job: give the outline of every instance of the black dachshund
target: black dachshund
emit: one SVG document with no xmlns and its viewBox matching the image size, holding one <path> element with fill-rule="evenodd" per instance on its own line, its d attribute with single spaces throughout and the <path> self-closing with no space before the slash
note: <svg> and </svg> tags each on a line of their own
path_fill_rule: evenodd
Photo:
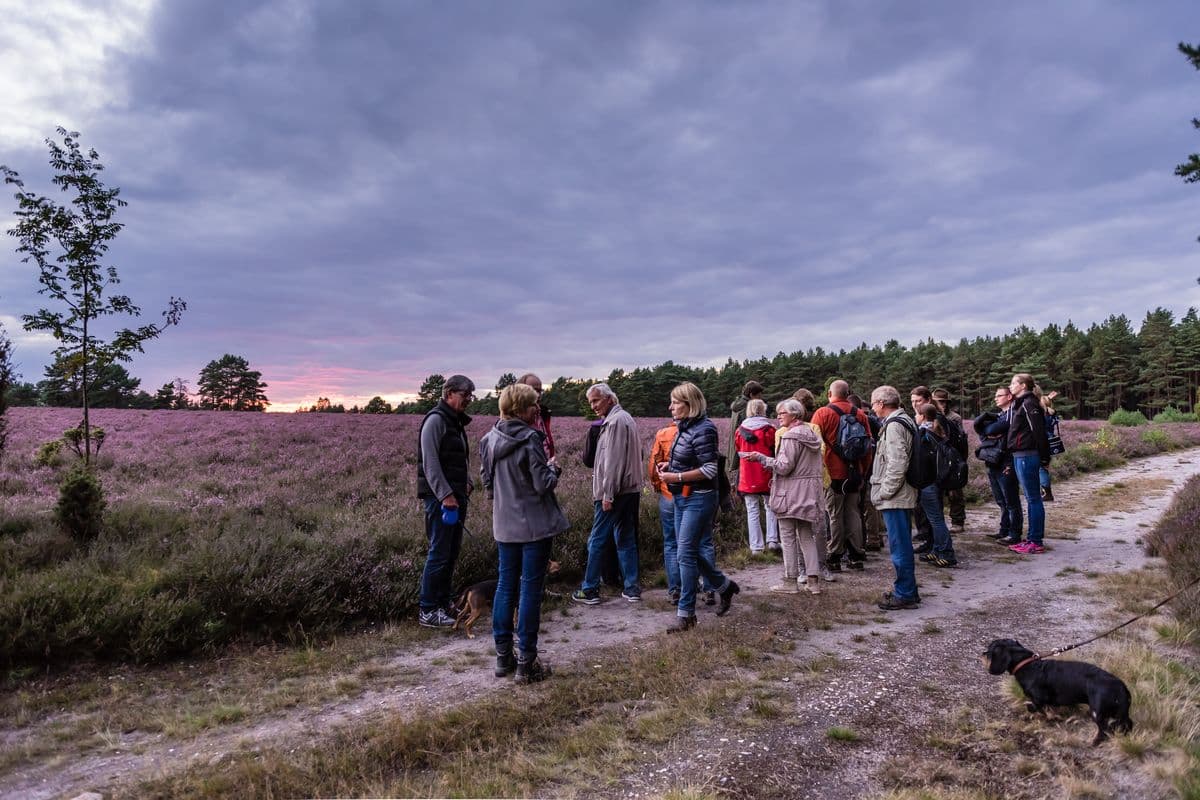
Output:
<svg viewBox="0 0 1200 800">
<path fill-rule="evenodd" d="M 1114 728 L 1127 733 L 1134 727 L 1129 715 L 1131 695 L 1125 683 L 1114 675 L 1093 665 L 1080 662 L 1041 660 L 1031 651 L 1013 639 L 998 639 L 993 641 L 983 655 L 990 674 L 997 675 L 1007 672 L 1014 676 L 1029 700 L 1025 707 L 1031 712 L 1041 712 L 1045 706 L 1062 706 L 1087 703 L 1098 729 L 1093 746 L 1105 740 Z"/>
</svg>

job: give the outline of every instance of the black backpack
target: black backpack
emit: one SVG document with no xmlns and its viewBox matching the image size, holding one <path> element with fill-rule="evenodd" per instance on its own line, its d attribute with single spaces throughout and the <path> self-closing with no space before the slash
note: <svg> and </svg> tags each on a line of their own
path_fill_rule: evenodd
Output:
<svg viewBox="0 0 1200 800">
<path fill-rule="evenodd" d="M 839 417 L 835 435 L 833 449 L 836 455 L 849 466 L 854 466 L 870 452 L 872 442 L 866 427 L 862 423 L 854 409 L 849 412 L 845 412 L 831 403 L 828 407 L 834 411 Z"/>
<path fill-rule="evenodd" d="M 962 488 L 966 485 L 968 478 L 968 466 L 966 460 L 952 444 L 949 436 L 944 439 L 938 437 L 931 431 L 927 429 L 922 429 L 923 438 L 926 438 L 927 446 L 935 453 L 936 469 L 936 483 L 942 490 L 957 490 Z"/>
<path fill-rule="evenodd" d="M 940 413 L 938 417 L 943 429 L 946 433 L 946 440 L 949 444 L 960 456 L 964 461 L 969 451 L 969 443 L 968 438 L 961 424 L 956 424 Z"/>
<path fill-rule="evenodd" d="M 883 420 L 880 431 L 881 438 L 888 424 L 896 420 L 912 434 L 912 447 L 905 481 L 919 491 L 936 482 L 938 477 L 937 454 L 931 447 L 929 439 L 936 437 L 923 435 L 929 432 L 920 428 L 903 413 Z"/>
</svg>

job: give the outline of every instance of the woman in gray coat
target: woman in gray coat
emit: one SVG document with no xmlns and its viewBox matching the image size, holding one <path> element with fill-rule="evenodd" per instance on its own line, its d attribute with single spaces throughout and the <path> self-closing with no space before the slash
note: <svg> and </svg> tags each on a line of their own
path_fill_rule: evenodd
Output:
<svg viewBox="0 0 1200 800">
<path fill-rule="evenodd" d="M 482 482 L 493 501 L 493 534 L 499 550 L 499 573 L 493 607 L 493 632 L 497 656 L 496 675 L 501 678 L 515 671 L 517 683 L 537 682 L 551 675 L 551 669 L 537 659 L 537 640 L 544 583 L 553 537 L 570 527 L 554 493 L 561 470 L 555 462 L 546 460 L 542 434 L 531 426 L 539 411 L 537 393 L 525 384 L 506 386 L 499 398 L 501 420 L 480 441 Z M 519 649 L 515 657 L 513 651 L 514 605 L 517 609 L 516 631 Z"/>
</svg>

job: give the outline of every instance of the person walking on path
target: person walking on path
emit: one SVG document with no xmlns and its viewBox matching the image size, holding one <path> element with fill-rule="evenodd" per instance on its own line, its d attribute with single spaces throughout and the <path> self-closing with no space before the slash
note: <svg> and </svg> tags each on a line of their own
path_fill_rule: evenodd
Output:
<svg viewBox="0 0 1200 800">
<path fill-rule="evenodd" d="M 474 397 L 475 385 L 468 377 L 456 374 L 445 380 L 440 401 L 423 419 L 418 438 L 417 467 L 418 496 L 423 502 L 428 550 L 420 584 L 418 623 L 426 627 L 449 629 L 455 625 L 455 616 L 451 611 L 452 575 L 460 551 L 469 498 L 473 487 L 469 474 L 469 447 L 466 430 L 472 419 L 464 412 Z"/>
<path fill-rule="evenodd" d="M 882 513 L 887 531 L 889 549 L 895 572 L 894 590 L 885 593 L 878 605 L 883 611 L 915 608 L 921 603 L 916 580 L 912 543 L 910 513 L 917 503 L 917 490 L 907 482 L 906 475 L 913 450 L 916 427 L 901 410 L 899 392 L 891 385 L 883 385 L 872 391 L 871 408 L 883 420 L 872 471 L 872 502 Z"/>
<path fill-rule="evenodd" d="M 588 541 L 588 555 L 583 584 L 571 595 L 574 601 L 593 606 L 600 602 L 601 561 L 605 542 L 610 538 L 615 539 L 623 580 L 622 597 L 631 603 L 641 601 L 637 546 L 634 532 L 642 481 L 642 451 L 635 421 L 619 404 L 619 398 L 606 383 L 598 383 L 589 388 L 586 396 L 594 413 L 603 418 L 594 458 L 593 486 L 594 518 Z"/>
<path fill-rule="evenodd" d="M 746 404 L 747 417 L 735 431 L 735 444 L 737 457 L 743 462 L 738 471 L 739 480 L 736 487 L 744 502 L 746 511 L 749 545 L 751 554 L 761 554 L 765 548 L 776 552 L 780 549 L 778 523 L 768 501 L 771 485 L 771 475 L 757 459 L 741 457 L 751 452 L 769 456 L 775 452 L 776 431 L 766 416 L 767 406 L 762 399 L 752 399 Z"/>
<path fill-rule="evenodd" d="M 791 397 L 777 404 L 776 411 L 782 430 L 774 458 L 756 451 L 746 457 L 772 472 L 770 503 L 779 522 L 784 566 L 783 582 L 770 587 L 770 591 L 795 594 L 803 584 L 811 594 L 821 594 L 818 566 L 822 564 L 823 532 L 826 509 L 826 494 L 822 484 L 821 437 L 817 430 L 803 423 L 808 415 L 802 403 Z M 801 571 L 806 568 L 809 573 L 806 580 Z"/>
<path fill-rule="evenodd" d="M 696 623 L 695 611 L 697 576 L 704 575 L 720 596 L 719 617 L 730 611 L 733 596 L 741 591 L 738 584 L 724 575 L 700 549 L 700 537 L 711 528 L 719 501 L 719 437 L 715 426 L 706 414 L 706 401 L 700 389 L 687 381 L 675 387 L 670 394 L 670 413 L 678 425 L 678 433 L 671 447 L 668 459 L 656 465 L 660 478 L 667 486 L 675 501 L 675 520 L 681 588 L 675 621 L 668 629 L 668 633 L 676 633 L 692 629 Z"/>
<path fill-rule="evenodd" d="M 1028 541 L 1009 546 L 1011 550 L 1028 556 L 1046 552 L 1043 544 L 1045 516 L 1038 470 L 1049 465 L 1051 457 L 1045 429 L 1043 409 L 1034 392 L 1034 379 L 1030 374 L 1018 373 L 1013 376 L 1009 388 L 1014 396 L 1007 435 L 1007 445 L 1012 457 L 1017 480 L 1026 499 L 1028 526 Z"/>
<path fill-rule="evenodd" d="M 556 462 L 545 457 L 544 435 L 532 426 L 540 414 L 537 391 L 522 382 L 505 387 L 499 398 L 500 421 L 480 440 L 481 481 L 493 501 L 493 535 L 498 547 L 498 580 L 493 606 L 492 626 L 497 658 L 495 675 L 503 678 L 515 671 L 517 683 L 537 682 L 551 675 L 551 668 L 539 661 L 537 644 L 544 584 L 554 536 L 569 529 L 569 523 L 554 494 L 561 471 Z M 514 611 L 516 616 L 517 654 L 513 653 Z"/>
<path fill-rule="evenodd" d="M 871 447 L 870 424 L 866 414 L 856 409 L 849 400 L 849 383 L 839 379 L 831 383 L 828 392 L 828 404 L 816 410 L 812 418 L 824 441 L 824 464 L 830 476 L 830 485 L 825 491 L 825 499 L 830 521 L 829 568 L 840 571 L 842 558 L 846 558 L 848 568 L 861 570 L 866 556 L 860 505 L 860 496 L 870 465 L 870 451 Z M 860 427 L 856 430 L 864 437 L 860 444 L 864 453 L 860 457 L 848 459 L 839 440 L 839 431 L 844 427 L 842 417 L 852 415 Z"/>
</svg>

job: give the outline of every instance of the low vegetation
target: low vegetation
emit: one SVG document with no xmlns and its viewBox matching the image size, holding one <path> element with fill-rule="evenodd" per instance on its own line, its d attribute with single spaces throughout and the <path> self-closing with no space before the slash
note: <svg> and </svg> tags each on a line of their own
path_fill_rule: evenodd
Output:
<svg viewBox="0 0 1200 800">
<path fill-rule="evenodd" d="M 1200 579 L 1200 481 L 1200 476 L 1189 480 L 1177 494 L 1169 509 L 1146 539 L 1146 547 L 1149 554 L 1161 556 L 1166 560 L 1174 586 L 1178 589 Z M 1200 587 L 1194 587 L 1173 601 L 1172 607 L 1180 619 L 1193 626 L 1200 626 Z"/>
</svg>

